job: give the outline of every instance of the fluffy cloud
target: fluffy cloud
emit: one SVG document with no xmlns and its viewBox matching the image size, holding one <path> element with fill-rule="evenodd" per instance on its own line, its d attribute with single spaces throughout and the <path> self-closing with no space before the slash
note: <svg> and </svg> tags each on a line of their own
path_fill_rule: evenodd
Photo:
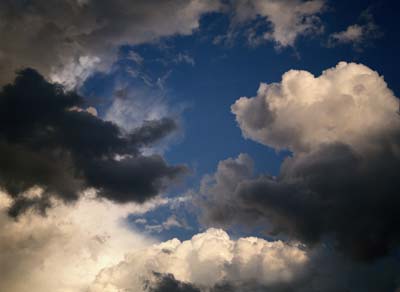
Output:
<svg viewBox="0 0 400 292">
<path fill-rule="evenodd" d="M 53 80 L 60 81 L 70 86 L 74 86 L 78 81 L 84 79 L 95 69 L 104 69 L 113 61 L 116 48 L 121 45 L 128 44 L 137 44 L 154 41 L 162 37 L 178 34 L 188 35 L 199 26 L 199 20 L 202 15 L 219 9 L 219 1 L 194 0 L 186 1 L 131 1 L 119 0 L 110 2 L 105 0 L 95 1 L 81 1 L 67 0 L 52 2 L 41 0 L 19 1 L 6 0 L 0 3 L 0 36 L 2 40 L 0 47 L 0 56 L 0 84 L 4 84 L 12 79 L 15 70 L 25 66 L 33 67 L 41 71 L 47 77 L 51 76 Z"/>
<path fill-rule="evenodd" d="M 300 36 L 319 32 L 323 29 L 318 16 L 324 9 L 325 5 L 325 0 L 312 0 L 308 1 L 296 0 L 286 0 L 282 1 L 272 0 L 241 0 L 239 1 L 233 1 L 234 11 L 234 25 L 254 20 L 261 17 L 266 24 L 270 26 L 269 30 L 263 33 L 262 37 L 255 35 L 253 31 L 249 36 L 249 40 L 253 42 L 259 42 L 262 40 L 273 41 L 279 47 L 294 46 L 296 39 Z"/>
<path fill-rule="evenodd" d="M 315 77 L 308 72 L 291 70 L 284 75 L 281 83 L 260 86 L 257 96 L 252 98 L 242 97 L 233 105 L 232 109 L 245 136 L 277 149 L 290 149 L 294 155 L 285 159 L 278 176 L 254 176 L 252 162 L 248 156 L 242 154 L 236 159 L 229 159 L 220 163 L 215 174 L 205 179 L 201 191 L 205 223 L 229 225 L 239 223 L 249 226 L 262 226 L 272 234 L 282 233 L 313 245 L 332 237 L 333 246 L 357 259 L 369 260 L 384 256 L 397 248 L 400 242 L 400 234 L 395 226 L 399 223 L 398 210 L 400 206 L 398 193 L 400 179 L 398 170 L 400 166 L 400 120 L 398 114 L 398 101 L 381 77 L 366 66 L 341 62 L 334 68 L 324 71 L 321 76 Z"/>
<path fill-rule="evenodd" d="M 324 291 L 328 292 L 345 291 L 393 291 L 397 286 L 399 269 L 398 262 L 391 260 L 384 260 L 374 265 L 370 266 L 360 263 L 352 262 L 326 248 L 321 247 L 311 250 L 299 244 L 276 241 L 267 241 L 261 238 L 251 237 L 232 239 L 223 230 L 212 228 L 185 241 L 174 239 L 129 253 L 124 260 L 101 271 L 97 276 L 95 281 L 89 288 L 90 292 L 142 291 L 155 292 L 237 292 L 241 291 L 258 292 L 264 291 L 279 292 L 289 291 L 310 292 Z"/>
<path fill-rule="evenodd" d="M 0 127 L 0 146 L 1 150 L 0 163 L 0 185 L 16 199 L 9 213 L 15 216 L 29 207 L 34 206 L 43 211 L 49 206 L 49 199 L 55 196 L 68 202 L 76 200 L 82 190 L 91 187 L 98 189 L 98 195 L 122 203 L 132 201 L 142 202 L 156 195 L 186 170 L 185 166 L 169 166 L 160 155 L 143 156 L 141 149 L 158 141 L 176 129 L 177 125 L 173 120 L 166 118 L 148 121 L 128 132 L 110 122 L 102 120 L 93 114 L 93 108 L 86 111 L 78 109 L 83 102 L 82 98 L 73 92 L 66 92 L 61 86 L 47 82 L 40 74 L 30 68 L 18 73 L 15 83 L 4 86 L 0 94 L 0 112 L 4 121 Z M 39 186 L 44 190 L 40 197 L 26 198 L 20 194 L 35 186 Z"/>
<path fill-rule="evenodd" d="M 130 254 L 119 264 L 104 270 L 98 275 L 90 291 L 97 292 L 107 292 L 125 290 L 142 291 L 146 285 L 150 287 L 159 280 L 159 275 L 172 275 L 166 278 L 171 281 L 168 286 L 172 286 L 183 291 L 193 291 L 190 285 L 194 285 L 206 289 L 211 288 L 217 284 L 225 281 L 230 282 L 254 281 L 260 285 L 267 286 L 291 281 L 301 274 L 301 268 L 308 262 L 307 253 L 297 246 L 284 243 L 280 241 L 269 242 L 259 238 L 252 237 L 233 240 L 223 231 L 219 229 L 210 229 L 205 232 L 195 235 L 191 240 L 181 241 L 174 239 Z M 173 284 L 175 280 L 190 284 Z"/>
<path fill-rule="evenodd" d="M 143 236 L 128 227 L 123 220 L 128 214 L 146 212 L 161 203 L 155 200 L 140 206 L 135 204 L 117 205 L 105 200 L 94 199 L 94 193 L 87 192 L 75 205 L 66 205 L 59 201 L 54 202 L 54 208 L 49 209 L 46 217 L 29 212 L 25 213 L 15 220 L 7 216 L 7 210 L 12 202 L 12 198 L 3 193 L 0 194 L 0 291 L 17 292 L 27 291 L 36 292 L 48 291 L 61 292 L 83 292 L 95 280 L 95 276 L 104 268 L 114 265 L 123 260 L 124 254 L 133 250 L 143 248 L 155 242 L 151 239 Z M 33 196 L 38 190 L 33 189 L 28 192 Z"/>
<path fill-rule="evenodd" d="M 291 70 L 284 74 L 280 83 L 265 84 L 261 83 L 256 96 L 251 98 L 242 97 L 236 101 L 232 108 L 244 136 L 277 149 L 288 149 L 295 152 L 307 151 L 318 148 L 320 145 L 338 142 L 342 142 L 351 146 L 358 150 L 365 148 L 372 142 L 371 137 L 375 135 L 387 134 L 400 129 L 399 120 L 396 110 L 398 109 L 398 101 L 381 76 L 376 72 L 366 66 L 360 64 L 340 62 L 336 67 L 325 70 L 320 76 L 316 77 L 307 71 Z"/>
</svg>

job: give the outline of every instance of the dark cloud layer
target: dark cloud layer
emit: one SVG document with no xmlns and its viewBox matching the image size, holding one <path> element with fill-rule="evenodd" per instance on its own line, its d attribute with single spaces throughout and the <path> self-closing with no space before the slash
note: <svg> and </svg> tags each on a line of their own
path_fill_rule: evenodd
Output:
<svg viewBox="0 0 400 292">
<path fill-rule="evenodd" d="M 141 202 L 155 195 L 186 170 L 184 166 L 169 166 L 160 155 L 143 156 L 139 148 L 151 145 L 167 135 L 176 128 L 175 121 L 166 118 L 156 121 L 145 121 L 142 126 L 127 134 L 114 124 L 103 120 L 79 108 L 83 103 L 82 97 L 73 92 L 67 92 L 59 85 L 47 82 L 39 73 L 32 69 L 26 69 L 18 73 L 14 83 L 4 87 L 0 93 L 0 112 L 2 121 L 0 125 L 0 184 L 16 201 L 9 213 L 14 216 L 28 207 L 37 206 L 44 210 L 51 196 L 56 196 L 66 201 L 74 201 L 79 197 L 79 192 L 89 187 L 97 188 L 99 195 L 118 202 L 136 201 Z M 22 194 L 34 186 L 38 186 L 44 189 L 44 195 L 39 198 L 29 198 Z"/>
<path fill-rule="evenodd" d="M 398 151 L 400 144 L 400 133 L 395 133 L 390 137 L 375 137 L 375 143 L 368 152 L 359 153 L 347 145 L 338 143 L 324 145 L 309 153 L 299 154 L 285 160 L 278 177 L 263 176 L 256 178 L 251 177 L 252 164 L 244 159 L 230 160 L 221 163 L 211 185 L 203 187 L 207 209 L 205 213 L 205 218 L 209 224 L 221 223 L 225 224 L 245 222 L 254 225 L 272 226 L 271 234 L 284 233 L 311 244 L 315 244 L 331 236 L 335 239 L 335 246 L 358 259 L 372 259 L 386 255 L 400 244 L 400 233 L 397 227 L 400 223 L 400 198 L 397 193 L 400 188 L 400 160 Z M 242 167 L 248 171 L 239 171 Z"/>
</svg>

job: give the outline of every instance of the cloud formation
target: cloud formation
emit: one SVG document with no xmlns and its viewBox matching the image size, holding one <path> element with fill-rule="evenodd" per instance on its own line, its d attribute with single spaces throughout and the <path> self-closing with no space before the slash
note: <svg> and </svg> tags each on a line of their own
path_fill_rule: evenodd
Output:
<svg viewBox="0 0 400 292">
<path fill-rule="evenodd" d="M 14 83 L 4 86 L 0 94 L 0 111 L 3 121 L 0 127 L 0 146 L 1 150 L 0 163 L 0 184 L 15 200 L 9 214 L 15 216 L 28 207 L 34 206 L 44 211 L 49 204 L 49 199 L 55 196 L 67 202 L 76 200 L 83 189 L 95 188 L 100 196 L 122 203 L 131 201 L 142 202 L 156 195 L 186 170 L 185 166 L 169 166 L 160 155 L 143 156 L 140 148 L 153 144 L 167 135 L 178 126 L 173 120 L 166 118 L 159 120 L 146 121 L 139 127 L 127 132 L 110 122 L 104 121 L 94 115 L 92 110 L 85 111 L 80 109 L 83 103 L 82 98 L 73 92 L 66 92 L 61 85 L 49 83 L 38 73 L 30 68 L 18 73 Z M 39 197 L 29 198 L 22 194 L 34 186 L 42 187 L 43 192 Z"/>
<path fill-rule="evenodd" d="M 277 177 L 265 175 L 254 177 L 251 159 L 246 155 L 220 162 L 216 173 L 207 180 L 202 189 L 204 198 L 206 222 L 229 225 L 240 222 L 252 226 L 263 226 L 273 234 L 283 233 L 307 243 L 314 244 L 332 236 L 335 248 L 358 259 L 371 260 L 388 254 L 400 244 L 400 234 L 396 227 L 400 219 L 397 211 L 400 206 L 400 200 L 397 194 L 400 187 L 398 170 L 400 166 L 400 120 L 397 112 L 398 101 L 381 76 L 364 65 L 340 62 L 336 67 L 324 71 L 321 76 L 315 77 L 308 72 L 292 70 L 284 74 L 281 83 L 271 84 L 261 84 L 257 96 L 252 98 L 242 97 L 231 107 L 245 136 L 277 149 L 290 149 L 294 154 L 286 158 Z"/>
<path fill-rule="evenodd" d="M 219 10 L 219 1 L 192 0 L 188 1 L 131 1 L 119 0 L 110 2 L 105 0 L 95 1 L 64 0 L 55 2 L 41 0 L 19 1 L 7 0 L 0 3 L 0 37 L 2 41 L 0 45 L 0 84 L 2 85 L 12 80 L 15 70 L 24 67 L 32 67 L 37 69 L 45 75 L 70 87 L 82 81 L 96 69 L 105 69 L 114 61 L 116 49 L 121 45 L 130 44 L 132 45 L 154 41 L 160 38 L 177 34 L 188 35 L 199 26 L 199 20 L 202 14 Z"/>
<path fill-rule="evenodd" d="M 399 102 L 380 75 L 366 66 L 360 64 L 341 62 L 336 67 L 325 70 L 317 77 L 307 71 L 291 70 L 284 74 L 280 83 L 261 83 L 256 96 L 251 98 L 243 97 L 237 100 L 231 108 L 242 131 L 245 138 L 249 138 L 261 143 L 279 150 L 288 149 L 294 152 L 306 152 L 317 149 L 320 145 L 341 142 L 360 150 L 367 147 L 375 141 L 370 138 L 374 135 L 379 135 L 399 131 L 400 127 L 397 112 Z"/>
<path fill-rule="evenodd" d="M 143 291 L 145 286 L 152 287 L 162 286 L 157 288 L 150 288 L 150 291 L 170 291 L 161 289 L 168 287 L 174 291 L 199 291 L 197 287 L 201 287 L 201 292 L 223 282 L 252 281 L 265 286 L 288 282 L 296 278 L 301 272 L 301 268 L 307 263 L 308 259 L 306 252 L 294 244 L 288 244 L 280 241 L 269 242 L 259 238 L 252 237 L 235 240 L 230 239 L 227 233 L 219 229 L 210 229 L 205 232 L 196 235 L 190 240 L 181 242 L 177 238 L 130 254 L 119 264 L 104 270 L 99 274 L 90 290 L 92 292 L 98 292 L 126 290 Z"/>
</svg>

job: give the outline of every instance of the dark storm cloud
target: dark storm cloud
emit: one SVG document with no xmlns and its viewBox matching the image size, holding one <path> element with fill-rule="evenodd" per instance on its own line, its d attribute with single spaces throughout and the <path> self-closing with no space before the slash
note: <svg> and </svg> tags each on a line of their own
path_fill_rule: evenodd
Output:
<svg viewBox="0 0 400 292">
<path fill-rule="evenodd" d="M 19 72 L 13 84 L 5 85 L 0 94 L 0 113 L 1 117 L 0 132 L 0 184 L 16 201 L 9 213 L 15 216 L 29 206 L 35 206 L 43 210 L 49 203 L 49 197 L 56 196 L 66 201 L 77 200 L 79 191 L 92 186 L 99 190 L 98 194 L 118 202 L 136 201 L 141 202 L 155 195 L 186 170 L 184 166 L 169 166 L 160 155 L 142 156 L 139 148 L 155 143 L 177 128 L 173 120 L 166 118 L 156 121 L 145 121 L 143 125 L 130 133 L 126 133 L 113 123 L 105 121 L 79 109 L 83 102 L 82 98 L 73 92 L 66 92 L 60 85 L 49 83 L 33 69 L 26 69 Z M 22 194 L 34 186 L 42 187 L 45 192 L 43 198 L 26 198 Z"/>
<path fill-rule="evenodd" d="M 206 201 L 205 219 L 208 224 L 227 224 L 245 222 L 254 226 L 258 225 L 271 226 L 270 234 L 283 233 L 311 244 L 318 243 L 328 236 L 334 236 L 336 247 L 358 259 L 373 259 L 386 255 L 400 244 L 400 232 L 398 228 L 400 221 L 400 199 L 399 195 L 400 183 L 400 160 L 398 151 L 400 144 L 400 133 L 393 133 L 391 137 L 375 137 L 375 143 L 368 152 L 360 154 L 345 144 L 337 143 L 323 145 L 314 151 L 297 155 L 286 159 L 282 166 L 279 177 L 262 176 L 254 179 L 251 174 L 252 167 L 250 157 L 242 156 L 235 160 L 229 160 L 221 162 L 213 181 L 202 189 Z M 239 172 L 240 167 L 248 170 Z"/>
</svg>

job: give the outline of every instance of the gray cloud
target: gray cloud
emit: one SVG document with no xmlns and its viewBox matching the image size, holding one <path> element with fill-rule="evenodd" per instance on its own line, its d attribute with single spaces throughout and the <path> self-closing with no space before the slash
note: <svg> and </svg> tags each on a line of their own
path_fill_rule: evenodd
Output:
<svg viewBox="0 0 400 292">
<path fill-rule="evenodd" d="M 86 1 L 64 0 L 55 2 L 42 0 L 17 1 L 7 0 L 0 3 L 0 37 L 2 41 L 0 45 L 0 84 L 4 84 L 12 80 L 15 70 L 24 67 L 33 67 L 54 80 L 63 82 L 70 87 L 85 79 L 95 69 L 105 69 L 114 61 L 116 48 L 121 45 L 128 44 L 132 45 L 154 41 L 162 37 L 178 34 L 187 35 L 199 26 L 199 20 L 202 15 L 219 9 L 219 1 L 194 0 L 188 1 L 129 1 L 119 0 L 115 1 L 95 0 Z"/>
</svg>

